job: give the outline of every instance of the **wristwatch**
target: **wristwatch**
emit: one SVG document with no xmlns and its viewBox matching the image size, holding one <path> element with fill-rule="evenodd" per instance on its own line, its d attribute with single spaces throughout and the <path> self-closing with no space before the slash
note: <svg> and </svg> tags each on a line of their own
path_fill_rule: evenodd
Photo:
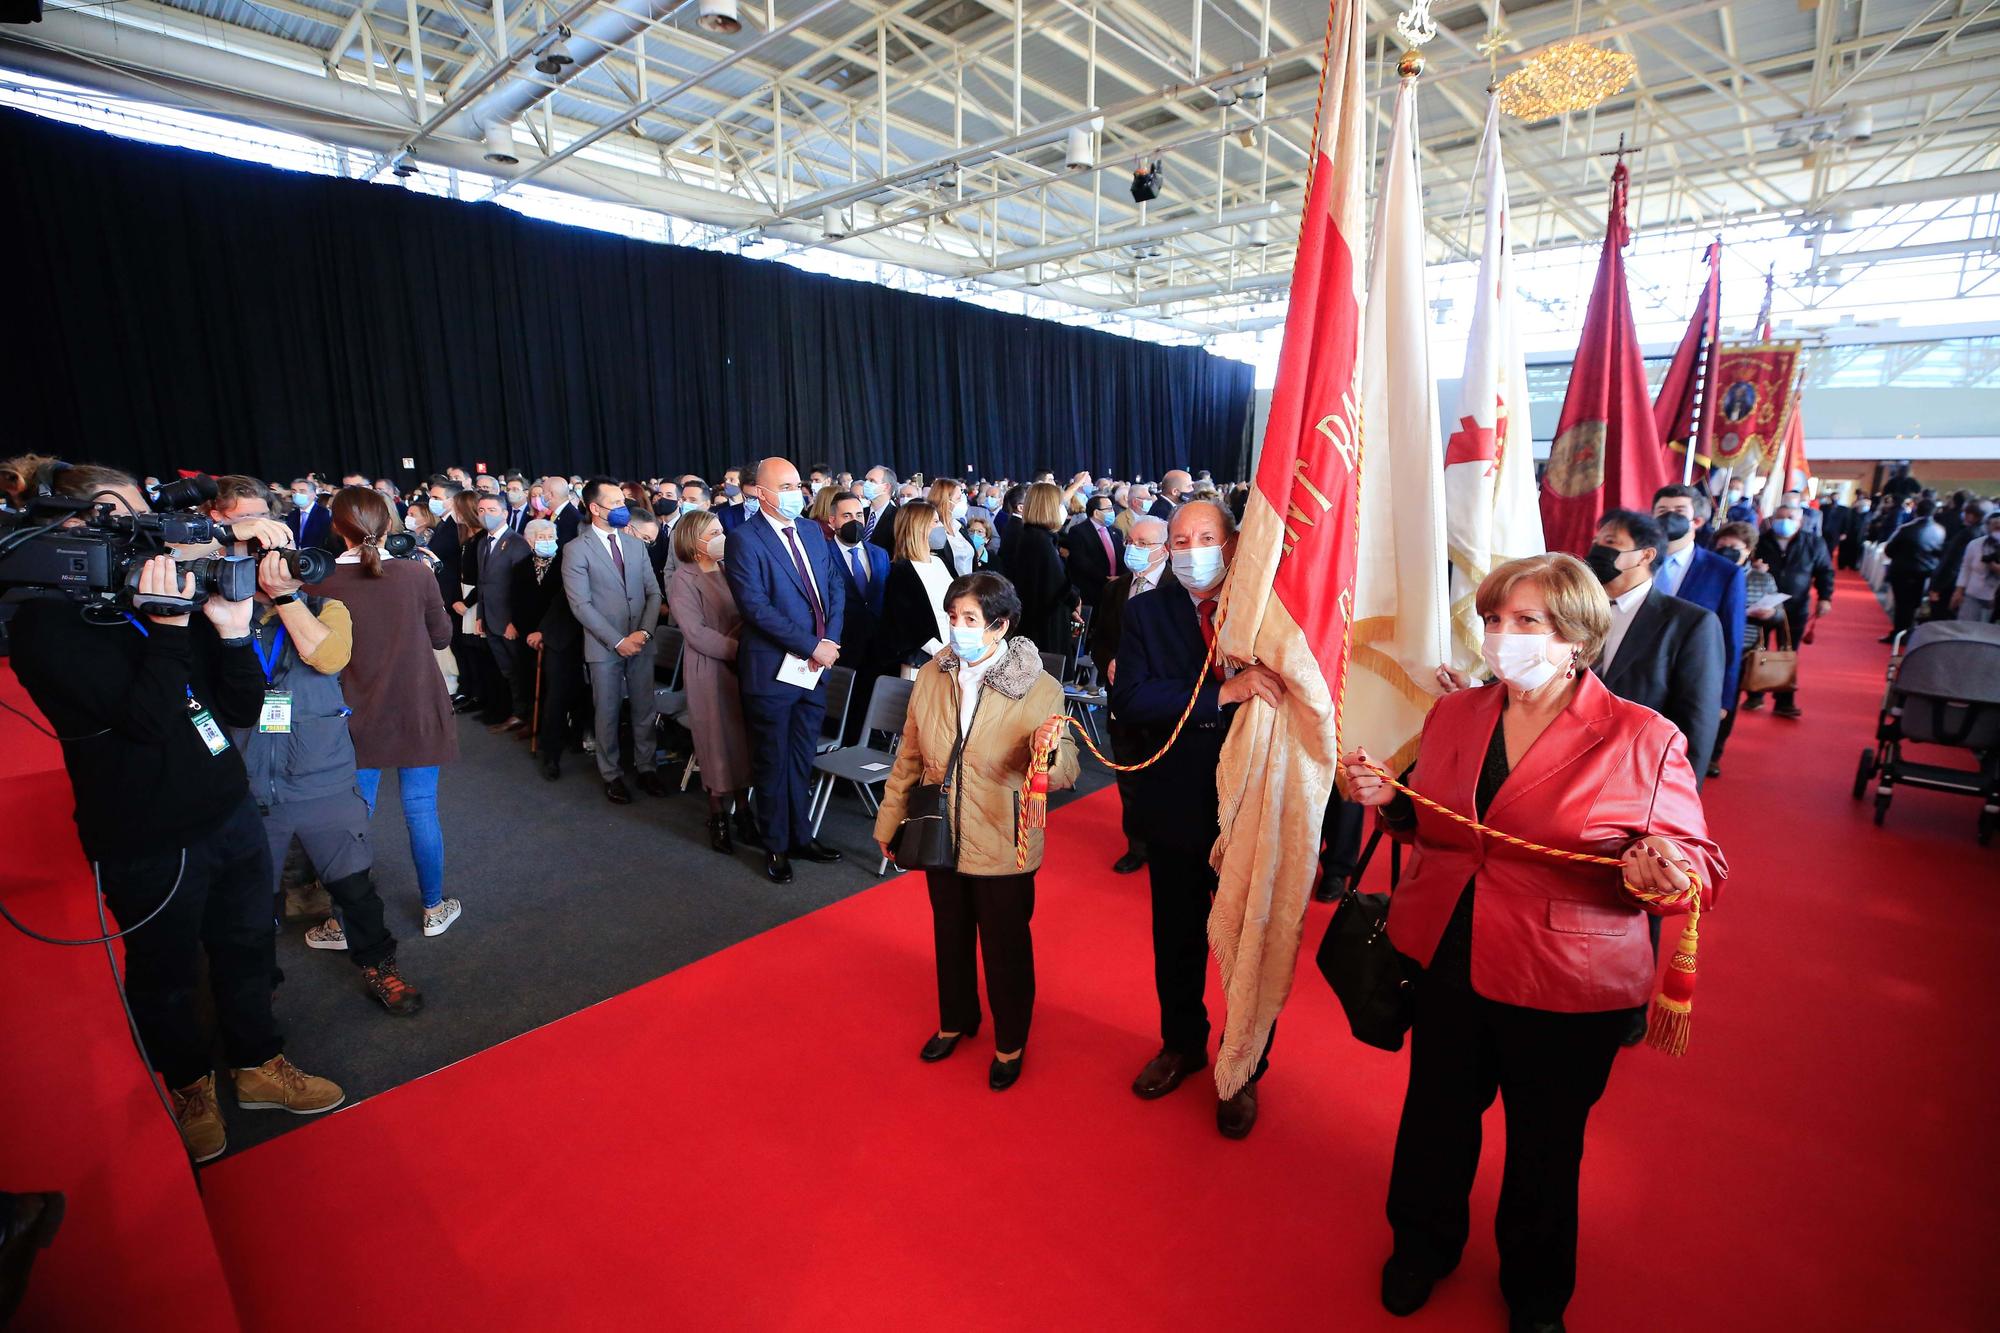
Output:
<svg viewBox="0 0 2000 1333">
<path fill-rule="evenodd" d="M 270 602 L 274 606 L 281 606 L 301 602 L 301 598 L 297 592 L 293 591 L 272 597 Z"/>
</svg>

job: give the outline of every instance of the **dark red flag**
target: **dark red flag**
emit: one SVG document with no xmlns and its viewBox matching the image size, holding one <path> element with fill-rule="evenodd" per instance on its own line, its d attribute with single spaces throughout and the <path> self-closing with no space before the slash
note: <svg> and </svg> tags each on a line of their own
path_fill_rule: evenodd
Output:
<svg viewBox="0 0 2000 1333">
<path fill-rule="evenodd" d="M 1629 172 L 1621 160 L 1613 172 L 1607 236 L 1541 492 L 1541 510 L 1547 549 L 1581 555 L 1588 550 L 1600 516 L 1609 508 L 1628 507 L 1650 512 L 1654 491 L 1673 480 L 1655 421 L 1629 296 L 1621 250 L 1629 238 L 1625 209 Z"/>
<path fill-rule="evenodd" d="M 1692 438 L 1696 464 L 1703 468 L 1709 467 L 1714 430 L 1712 411 L 1701 411 L 1698 425 L 1696 419 L 1697 402 L 1703 393 L 1712 393 L 1716 382 L 1720 280 L 1720 241 L 1707 248 L 1708 276 L 1700 301 L 1653 403 L 1657 431 L 1674 456 L 1668 459 L 1670 470 L 1684 473 L 1684 456 Z"/>
</svg>

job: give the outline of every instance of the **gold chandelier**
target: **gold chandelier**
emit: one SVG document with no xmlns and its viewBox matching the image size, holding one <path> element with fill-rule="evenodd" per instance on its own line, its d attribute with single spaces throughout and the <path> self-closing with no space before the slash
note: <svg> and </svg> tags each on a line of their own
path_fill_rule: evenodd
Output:
<svg viewBox="0 0 2000 1333">
<path fill-rule="evenodd" d="M 1524 121 L 1532 122 L 1591 108 L 1624 89 L 1636 75 L 1637 63 L 1634 56 L 1575 39 L 1556 44 L 1535 55 L 1500 83 L 1495 93 L 1502 111 Z"/>
</svg>

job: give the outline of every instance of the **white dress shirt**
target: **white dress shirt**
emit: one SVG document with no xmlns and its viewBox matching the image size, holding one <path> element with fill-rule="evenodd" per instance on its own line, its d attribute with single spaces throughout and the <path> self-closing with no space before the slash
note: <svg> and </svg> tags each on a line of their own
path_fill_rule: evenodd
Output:
<svg viewBox="0 0 2000 1333">
<path fill-rule="evenodd" d="M 1653 581 L 1669 596 L 1676 596 L 1692 562 L 1695 545 L 1691 542 L 1687 547 L 1677 552 L 1670 550 L 1656 573 Z"/>
<path fill-rule="evenodd" d="M 805 552 L 802 539 L 798 539 L 794 531 L 795 521 L 787 521 L 760 507 L 758 517 L 768 524 L 777 535 L 779 544 L 785 555 L 787 568 L 796 568 L 793 562 L 794 547 L 792 542 L 797 541 L 797 555 L 805 570 L 805 575 L 821 605 L 825 607 L 825 598 L 817 583 L 817 579 L 810 559 Z"/>
<path fill-rule="evenodd" d="M 1137 572 L 1133 574 L 1132 584 L 1128 594 L 1128 599 L 1157 587 L 1167 566 L 1167 561 L 1162 561 L 1142 573 Z"/>
<path fill-rule="evenodd" d="M 1649 579 L 1611 600 L 1611 626 L 1606 638 L 1599 666 L 1600 674 L 1608 673 L 1634 616 L 1650 592 L 1653 585 Z"/>
</svg>

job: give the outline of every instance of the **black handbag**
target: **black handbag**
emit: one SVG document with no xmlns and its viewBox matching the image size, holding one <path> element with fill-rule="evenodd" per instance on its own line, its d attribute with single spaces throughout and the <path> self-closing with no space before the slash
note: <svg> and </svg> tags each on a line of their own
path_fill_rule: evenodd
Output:
<svg viewBox="0 0 2000 1333">
<path fill-rule="evenodd" d="M 903 820 L 889 848 L 897 868 L 904 871 L 955 871 L 958 857 L 957 818 L 962 801 L 955 808 L 952 798 L 961 785 L 954 781 L 962 767 L 963 748 L 971 729 L 969 724 L 958 737 L 946 769 L 945 781 L 941 784 L 919 783 L 908 794 Z M 984 693 L 975 703 L 973 723 Z"/>
<path fill-rule="evenodd" d="M 1398 951 L 1385 933 L 1391 894 L 1361 894 L 1349 883 L 1342 885 L 1341 897 L 1316 954 L 1316 965 L 1339 999 L 1356 1040 L 1390 1052 L 1400 1051 L 1413 1019 L 1413 982 L 1418 970 L 1412 960 Z"/>
</svg>

